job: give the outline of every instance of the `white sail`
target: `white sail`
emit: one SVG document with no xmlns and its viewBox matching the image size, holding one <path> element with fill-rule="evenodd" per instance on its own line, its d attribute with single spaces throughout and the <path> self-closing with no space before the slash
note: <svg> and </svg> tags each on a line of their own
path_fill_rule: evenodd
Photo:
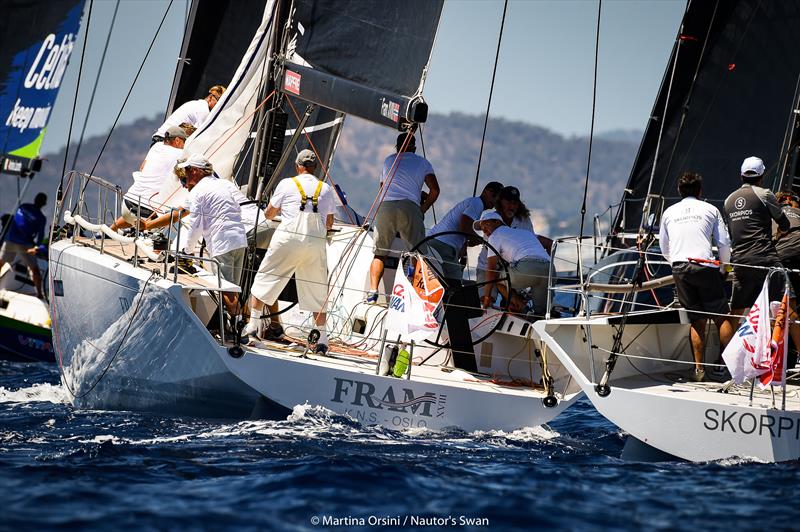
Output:
<svg viewBox="0 0 800 532">
<path fill-rule="evenodd" d="M 270 47 L 273 24 L 275 0 L 269 0 L 266 5 L 262 21 L 251 43 L 226 91 L 205 122 L 185 143 L 184 155 L 199 153 L 207 157 L 212 163 L 216 171 L 221 177 L 232 180 L 235 163 L 250 133 L 251 125 L 256 113 L 261 86 L 265 83 L 270 64 L 269 58 L 272 54 Z"/>
</svg>

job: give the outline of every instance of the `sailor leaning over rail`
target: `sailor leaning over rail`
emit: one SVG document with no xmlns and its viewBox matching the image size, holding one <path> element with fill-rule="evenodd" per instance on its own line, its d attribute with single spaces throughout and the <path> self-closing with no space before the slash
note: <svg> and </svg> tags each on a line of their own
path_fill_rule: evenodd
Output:
<svg viewBox="0 0 800 532">
<path fill-rule="evenodd" d="M 718 328 L 721 347 L 725 348 L 732 337 L 735 329 L 734 325 L 727 315 L 730 310 L 723 277 L 726 265 L 730 259 L 730 241 L 722 215 L 715 206 L 699 199 L 702 192 L 702 177 L 697 173 L 685 172 L 678 179 L 678 190 L 682 200 L 666 209 L 662 216 L 659 233 L 659 243 L 662 254 L 671 265 L 678 299 L 684 309 L 690 312 L 690 339 L 695 362 L 694 381 L 699 382 L 705 380 L 703 365 L 705 328 L 708 318 L 712 318 Z M 719 267 L 713 253 L 714 243 L 719 248 Z"/>
<path fill-rule="evenodd" d="M 493 298 L 492 293 L 495 287 L 505 298 L 510 299 L 510 311 L 519 312 L 525 308 L 525 302 L 517 291 L 530 288 L 536 315 L 543 316 L 546 312 L 547 294 L 550 257 L 535 234 L 529 231 L 507 227 L 500 214 L 495 211 L 487 211 L 482 215 L 478 224 L 488 239 L 489 244 L 500 253 L 499 258 L 490 248 L 488 260 L 487 280 L 481 302 L 486 307 L 490 306 Z M 508 270 L 512 292 L 508 295 L 505 283 L 497 283 L 498 262 L 502 259 L 509 264 Z"/>
<path fill-rule="evenodd" d="M 165 137 L 165 133 L 169 127 L 178 125 L 184 123 L 188 123 L 198 129 L 209 116 L 216 104 L 225 92 L 226 87 L 219 85 L 215 85 L 210 88 L 206 97 L 201 99 L 188 101 L 177 108 L 153 134 L 151 145 L 163 141 Z"/>
<path fill-rule="evenodd" d="M 176 169 L 184 171 L 180 177 L 181 184 L 188 189 L 189 229 L 184 243 L 179 243 L 191 255 L 200 239 L 205 238 L 208 255 L 218 261 L 221 277 L 237 286 L 240 282 L 247 244 L 247 240 L 239 205 L 233 196 L 229 187 L 230 183 L 218 178 L 213 178 L 213 167 L 205 157 L 199 154 L 193 154 L 177 163 Z M 226 308 L 231 317 L 239 315 L 237 293 L 225 292 L 223 296 Z"/>
<path fill-rule="evenodd" d="M 770 268 L 782 268 L 772 237 L 772 220 L 776 222 L 780 230 L 785 231 L 789 229 L 789 220 L 783 212 L 773 192 L 760 186 L 763 180 L 765 168 L 763 161 L 757 157 L 748 157 L 743 162 L 741 168 L 742 186 L 728 196 L 724 204 L 724 212 L 727 219 L 732 246 L 732 261 L 734 265 L 733 289 L 730 304 L 734 315 L 745 315 L 756 300 Z M 779 275 L 772 275 L 769 290 L 771 300 L 779 300 L 783 291 L 783 278 Z"/>
<path fill-rule="evenodd" d="M 242 334 L 242 343 L 246 345 L 254 338 L 276 339 L 282 336 L 283 330 L 277 317 L 278 310 L 277 299 L 291 277 L 295 275 L 300 309 L 313 312 L 317 328 L 320 334 L 315 351 L 323 354 L 327 352 L 328 342 L 325 326 L 328 291 L 328 277 L 326 243 L 327 231 L 332 229 L 336 205 L 333 192 L 330 186 L 316 178 L 313 173 L 317 167 L 317 160 L 313 151 L 304 148 L 298 155 L 295 162 L 297 175 L 280 181 L 272 195 L 266 213 L 268 220 L 280 214 L 282 219 L 274 234 L 268 250 L 253 281 L 250 303 L 251 312 L 250 319 Z M 266 330 L 263 326 L 262 314 L 265 306 L 269 307 L 271 325 Z"/>
</svg>

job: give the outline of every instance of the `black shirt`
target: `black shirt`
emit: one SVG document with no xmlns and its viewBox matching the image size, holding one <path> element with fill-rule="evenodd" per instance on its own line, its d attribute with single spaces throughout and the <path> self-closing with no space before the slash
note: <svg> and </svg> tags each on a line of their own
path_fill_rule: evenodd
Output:
<svg viewBox="0 0 800 532">
<path fill-rule="evenodd" d="M 774 194 L 769 190 L 761 187 L 745 184 L 727 197 L 724 206 L 725 218 L 728 224 L 732 247 L 732 262 L 741 264 L 770 265 L 779 263 L 778 255 L 772 239 L 772 219 L 777 222 L 779 229 L 786 232 L 790 227 L 789 220 L 782 210 Z"/>
<path fill-rule="evenodd" d="M 775 244 L 778 255 L 782 262 L 787 262 L 800 259 L 800 209 L 789 206 L 784 206 L 782 210 L 787 217 L 790 223 L 790 227 L 787 233 L 782 234 Z"/>
</svg>

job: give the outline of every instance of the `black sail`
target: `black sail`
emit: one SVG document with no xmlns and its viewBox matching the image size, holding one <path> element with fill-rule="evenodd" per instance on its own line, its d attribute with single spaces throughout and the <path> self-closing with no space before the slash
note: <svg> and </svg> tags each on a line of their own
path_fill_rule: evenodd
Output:
<svg viewBox="0 0 800 532">
<path fill-rule="evenodd" d="M 739 170 L 742 160 L 752 154 L 764 159 L 767 169 L 765 186 L 777 185 L 786 130 L 794 103 L 800 65 L 797 44 L 800 40 L 800 0 L 784 0 L 777 2 L 751 0 L 733 1 L 705 1 L 691 0 L 688 6 L 630 177 L 614 227 L 615 234 L 638 232 L 652 173 L 653 177 L 651 192 L 656 198 L 650 211 L 658 216 L 663 209 L 678 200 L 676 188 L 678 176 L 685 171 L 699 172 L 704 178 L 704 197 L 719 207 L 730 192 L 740 185 Z"/>
</svg>

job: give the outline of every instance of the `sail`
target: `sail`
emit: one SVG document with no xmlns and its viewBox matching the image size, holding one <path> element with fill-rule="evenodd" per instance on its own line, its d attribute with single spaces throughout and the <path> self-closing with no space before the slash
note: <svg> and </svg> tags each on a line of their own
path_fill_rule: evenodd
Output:
<svg viewBox="0 0 800 532">
<path fill-rule="evenodd" d="M 45 0 L 13 0 L 3 2 L 0 28 L 0 172 L 24 175 L 39 168 L 37 159 L 47 124 L 77 38 L 84 0 L 61 0 L 57 2 Z"/>
<path fill-rule="evenodd" d="M 616 234 L 638 231 L 652 174 L 651 195 L 655 196 L 651 213 L 658 215 L 668 206 L 678 201 L 677 179 L 684 170 L 698 172 L 704 177 L 703 196 L 720 208 L 727 195 L 740 185 L 739 170 L 742 159 L 752 155 L 761 157 L 767 165 L 765 186 L 772 186 L 778 173 L 786 129 L 793 108 L 800 67 L 800 56 L 795 51 L 800 36 L 800 1 L 762 2 L 752 0 L 730 1 L 691 1 L 688 6 L 617 215 L 614 230 Z"/>
<path fill-rule="evenodd" d="M 335 110 L 396 128 L 401 119 L 423 123 L 427 116 L 427 107 L 419 101 L 444 0 L 408 0 L 403 2 L 364 0 L 295 0 L 295 12 L 292 18 L 289 46 L 281 87 L 284 92 Z"/>
</svg>

